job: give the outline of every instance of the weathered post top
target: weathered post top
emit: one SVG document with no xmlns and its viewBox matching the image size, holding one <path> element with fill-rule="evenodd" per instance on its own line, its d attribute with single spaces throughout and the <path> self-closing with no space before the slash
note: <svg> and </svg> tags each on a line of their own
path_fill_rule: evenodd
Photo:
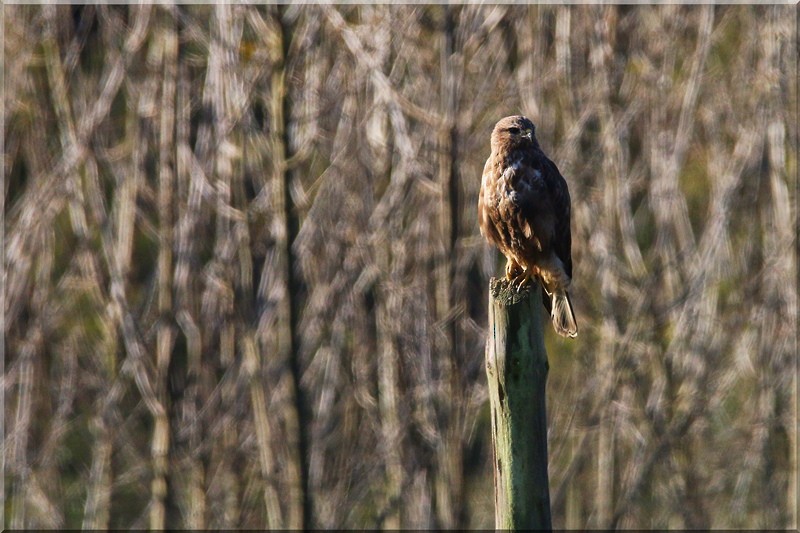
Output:
<svg viewBox="0 0 800 533">
<path fill-rule="evenodd" d="M 486 365 L 491 409 L 495 491 L 496 529 L 551 529 L 549 486 L 547 463 L 547 433 L 545 391 L 548 363 L 543 339 L 541 291 L 539 283 L 532 283 L 519 292 L 504 280 L 494 278 L 490 281 L 489 308 L 489 331 L 486 350 Z"/>
</svg>

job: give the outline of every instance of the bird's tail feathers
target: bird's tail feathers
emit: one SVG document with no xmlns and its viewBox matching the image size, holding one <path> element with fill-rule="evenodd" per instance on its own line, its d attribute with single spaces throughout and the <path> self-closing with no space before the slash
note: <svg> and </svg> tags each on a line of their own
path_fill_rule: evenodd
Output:
<svg viewBox="0 0 800 533">
<path fill-rule="evenodd" d="M 560 335 L 566 337 L 576 337 L 578 333 L 578 329 L 568 292 L 564 290 L 557 290 L 552 293 L 551 300 L 551 317 L 555 331 Z"/>
</svg>

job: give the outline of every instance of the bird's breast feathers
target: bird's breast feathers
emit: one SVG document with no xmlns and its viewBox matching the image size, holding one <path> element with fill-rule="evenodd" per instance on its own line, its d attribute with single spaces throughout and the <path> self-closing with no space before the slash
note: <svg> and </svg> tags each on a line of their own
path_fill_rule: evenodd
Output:
<svg viewBox="0 0 800 533">
<path fill-rule="evenodd" d="M 499 166 L 497 173 L 499 177 L 495 184 L 495 192 L 498 201 L 506 200 L 519 207 L 523 201 L 530 200 L 544 192 L 544 184 L 541 171 L 536 168 L 523 165 L 522 157 L 513 158 L 505 165 Z"/>
</svg>

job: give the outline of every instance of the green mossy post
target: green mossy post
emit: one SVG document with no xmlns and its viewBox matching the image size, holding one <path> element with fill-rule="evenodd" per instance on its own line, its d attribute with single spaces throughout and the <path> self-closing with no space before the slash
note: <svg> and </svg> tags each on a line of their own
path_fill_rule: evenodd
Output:
<svg viewBox="0 0 800 533">
<path fill-rule="evenodd" d="M 489 335 L 486 351 L 486 364 L 491 412 L 494 468 L 495 506 L 495 527 L 499 529 L 552 529 L 551 521 L 547 455 L 547 429 L 545 403 L 545 386 L 549 367 L 543 339 L 541 290 L 539 283 L 533 283 L 517 294 L 504 279 L 493 278 L 490 282 L 489 309 Z"/>
</svg>

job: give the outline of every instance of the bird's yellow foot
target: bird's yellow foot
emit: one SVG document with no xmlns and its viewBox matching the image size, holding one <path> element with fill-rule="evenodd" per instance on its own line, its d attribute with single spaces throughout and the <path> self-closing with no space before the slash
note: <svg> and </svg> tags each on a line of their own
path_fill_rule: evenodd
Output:
<svg viewBox="0 0 800 533">
<path fill-rule="evenodd" d="M 518 293 L 530 282 L 533 275 L 532 269 L 529 267 L 513 280 L 516 282 L 516 289 Z"/>
<path fill-rule="evenodd" d="M 506 277 L 507 281 L 512 282 L 523 272 L 522 267 L 512 259 L 508 259 L 506 267 Z"/>
</svg>

